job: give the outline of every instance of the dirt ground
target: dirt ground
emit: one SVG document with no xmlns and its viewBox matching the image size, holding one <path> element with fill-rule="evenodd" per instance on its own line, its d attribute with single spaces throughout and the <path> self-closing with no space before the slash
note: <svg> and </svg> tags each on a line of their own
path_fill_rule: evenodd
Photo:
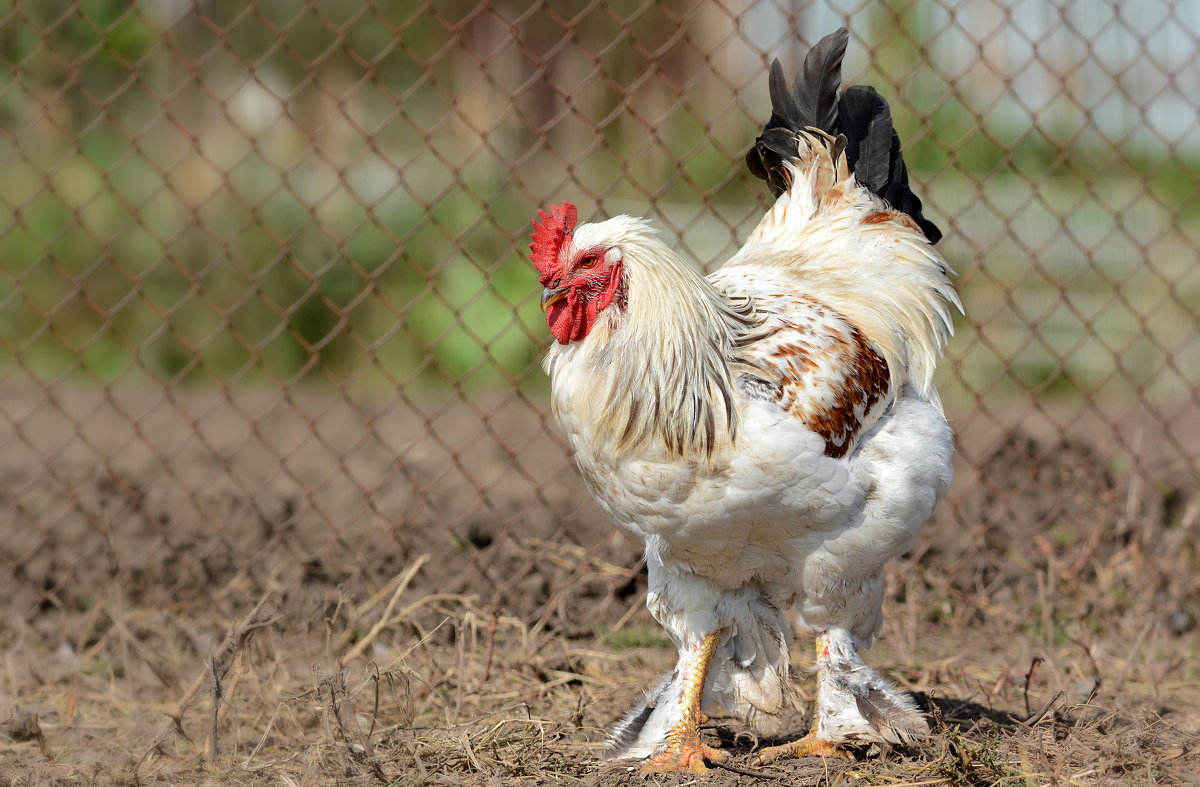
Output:
<svg viewBox="0 0 1200 787">
<path fill-rule="evenodd" d="M 8 436 L 0 442 L 0 784 L 636 784 L 643 776 L 597 759 L 607 730 L 674 659 L 666 639 L 644 610 L 645 585 L 636 547 L 616 536 L 593 508 L 538 409 L 517 400 L 496 408 L 416 410 L 403 403 L 348 402 L 315 394 L 178 395 L 8 392 L 0 403 Z M 657 776 L 649 783 L 972 785 L 1009 784 L 1188 784 L 1200 782 L 1200 632 L 1200 499 L 1195 478 L 1180 461 L 1140 461 L 1132 475 L 1112 445 L 1061 439 L 1031 421 L 1007 435 L 993 424 L 962 430 L 964 462 L 955 488 L 911 556 L 890 568 L 885 635 L 866 657 L 918 697 L 936 729 L 929 742 L 907 751 L 867 747 L 845 757 L 750 766 L 752 750 L 764 742 L 734 719 L 712 718 L 704 735 L 733 755 L 708 777 Z M 805 672 L 811 644 L 800 639 L 792 653 L 802 698 L 812 700 Z M 803 733 L 807 708 L 800 707 L 786 731 Z"/>
</svg>

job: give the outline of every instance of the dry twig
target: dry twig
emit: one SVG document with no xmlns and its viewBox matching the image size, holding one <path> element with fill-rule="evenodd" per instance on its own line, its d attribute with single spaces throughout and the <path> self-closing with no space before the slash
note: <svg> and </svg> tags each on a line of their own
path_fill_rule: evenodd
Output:
<svg viewBox="0 0 1200 787">
<path fill-rule="evenodd" d="M 209 750 L 210 757 L 215 757 L 217 753 L 216 735 L 217 709 L 221 692 L 218 682 L 228 671 L 234 656 L 242 651 L 255 631 L 274 624 L 279 618 L 273 609 L 268 612 L 266 608 L 273 595 L 269 590 L 261 596 L 242 624 L 231 626 L 223 642 L 213 653 L 203 670 L 193 681 L 181 700 L 169 724 L 165 725 L 132 768 L 134 779 L 142 766 L 173 732 L 190 741 L 183 729 L 182 720 L 195 701 L 206 679 L 213 678 L 214 713 Z"/>
<path fill-rule="evenodd" d="M 380 618 L 372 627 L 339 661 L 344 664 L 360 656 L 375 639 L 392 621 L 392 613 L 399 599 L 423 565 L 430 559 L 430 555 L 426 553 L 418 556 L 399 579 Z M 357 617 L 361 617 L 367 610 L 376 603 L 381 595 L 377 594 L 358 613 Z"/>
</svg>

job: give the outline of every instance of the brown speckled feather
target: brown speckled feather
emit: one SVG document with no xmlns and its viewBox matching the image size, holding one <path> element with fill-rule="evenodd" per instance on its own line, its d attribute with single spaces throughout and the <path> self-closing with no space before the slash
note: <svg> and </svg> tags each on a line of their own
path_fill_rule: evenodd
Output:
<svg viewBox="0 0 1200 787">
<path fill-rule="evenodd" d="M 852 449 L 858 437 L 873 425 L 891 401 L 888 363 L 859 330 L 839 314 L 810 297 L 759 298 L 759 309 L 771 334 L 743 349 L 740 359 L 748 369 L 740 379 L 747 394 L 757 398 L 768 398 L 825 440 L 825 456 L 841 458 Z"/>
</svg>

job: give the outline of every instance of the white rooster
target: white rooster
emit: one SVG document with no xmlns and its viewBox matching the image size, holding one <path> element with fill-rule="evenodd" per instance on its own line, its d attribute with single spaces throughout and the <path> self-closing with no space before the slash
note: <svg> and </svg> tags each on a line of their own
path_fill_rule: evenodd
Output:
<svg viewBox="0 0 1200 787">
<path fill-rule="evenodd" d="M 941 236 L 912 194 L 886 102 L 869 86 L 837 91 L 848 33 L 842 28 L 815 46 L 790 91 L 777 60 L 769 74 L 773 115 L 746 160 L 778 198 L 737 254 L 707 279 L 682 260 L 644 220 L 624 216 L 576 225 L 576 207 L 566 202 L 538 216 L 530 249 L 544 287 L 541 303 L 556 342 L 544 361 L 552 380 L 552 405 L 592 494 L 620 529 L 644 543 L 649 575 L 649 609 L 678 647 L 678 664 L 616 728 L 604 752 L 611 758 L 646 758 L 646 771 L 701 770 L 725 754 L 701 743 L 703 708 L 722 707 L 765 729 L 791 706 L 789 609 L 800 627 L 816 634 L 817 699 L 810 733 L 796 742 L 759 752 L 759 763 L 782 756 L 829 755 L 844 741 L 912 742 L 929 731 L 913 702 L 859 658 L 882 628 L 883 565 L 907 550 L 951 480 L 952 437 L 931 378 L 952 328 L 950 305 L 961 308 L 943 259 L 931 245 Z"/>
</svg>

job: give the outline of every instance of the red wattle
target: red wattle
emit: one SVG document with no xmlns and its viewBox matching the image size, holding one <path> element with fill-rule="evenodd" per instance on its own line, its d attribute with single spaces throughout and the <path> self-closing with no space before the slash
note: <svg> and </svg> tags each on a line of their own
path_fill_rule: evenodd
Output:
<svg viewBox="0 0 1200 787">
<path fill-rule="evenodd" d="M 580 339 L 579 330 L 582 326 L 584 316 L 582 306 L 572 292 L 551 305 L 546 312 L 547 323 L 551 333 L 560 344 L 567 344 L 571 341 Z"/>
</svg>

